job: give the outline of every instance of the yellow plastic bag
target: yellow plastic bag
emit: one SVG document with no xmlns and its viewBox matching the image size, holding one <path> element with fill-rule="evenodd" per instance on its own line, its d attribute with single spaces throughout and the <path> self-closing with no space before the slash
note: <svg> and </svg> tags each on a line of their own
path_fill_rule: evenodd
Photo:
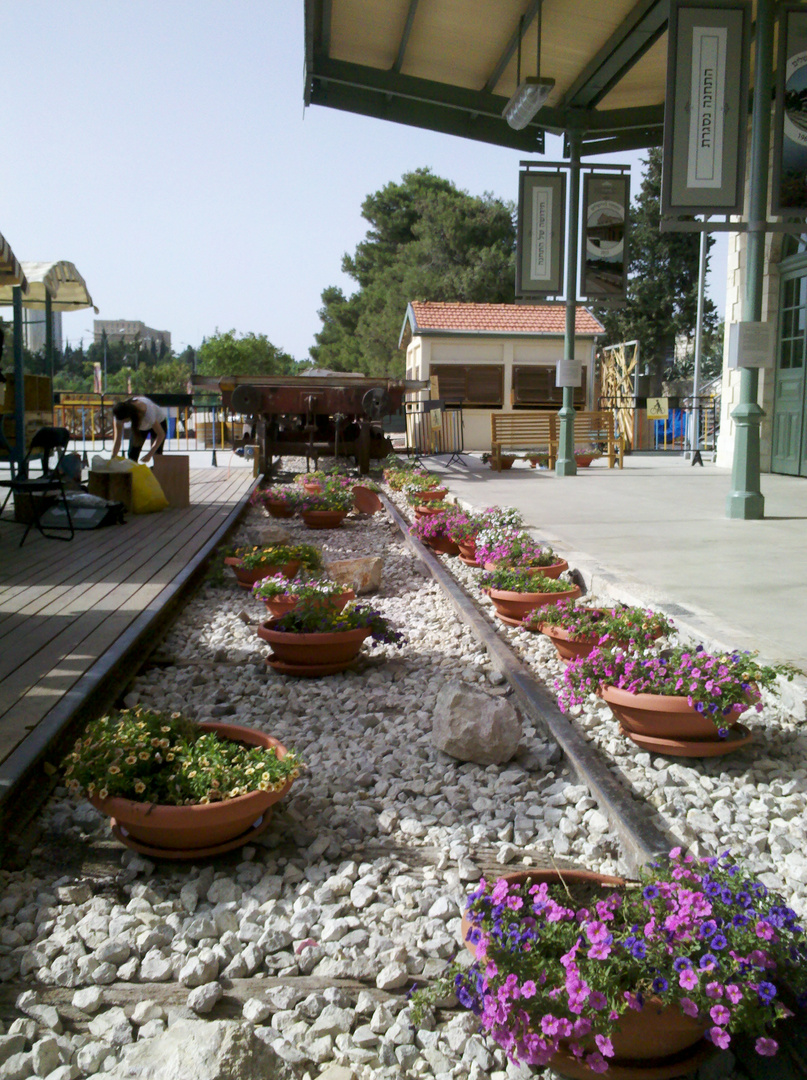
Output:
<svg viewBox="0 0 807 1080">
<path fill-rule="evenodd" d="M 149 467 L 144 464 L 135 464 L 131 470 L 132 478 L 132 512 L 136 514 L 149 513 L 162 510 L 168 507 L 168 501 L 158 481 Z"/>
</svg>

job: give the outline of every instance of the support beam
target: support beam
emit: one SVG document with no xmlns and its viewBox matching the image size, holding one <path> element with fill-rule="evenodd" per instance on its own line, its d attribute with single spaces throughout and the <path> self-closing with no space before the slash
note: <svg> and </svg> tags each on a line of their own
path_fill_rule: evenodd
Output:
<svg viewBox="0 0 807 1080">
<path fill-rule="evenodd" d="M 411 33 L 419 0 L 410 0 L 409 7 L 404 28 L 399 46 L 397 57 L 391 69 L 397 73 L 401 73 L 407 47 Z"/>
<path fill-rule="evenodd" d="M 12 288 L 13 324 L 14 398 L 14 408 L 15 440 L 14 457 L 19 464 L 26 454 L 25 433 L 25 404 L 23 354 L 23 326 L 22 303 L 22 287 L 17 285 Z"/>
<path fill-rule="evenodd" d="M 532 0 L 529 5 L 509 41 L 483 88 L 484 92 L 493 92 L 506 68 L 516 51 L 520 42 L 526 34 L 536 15 L 540 10 L 543 0 Z"/>
<path fill-rule="evenodd" d="M 566 313 L 564 343 L 564 360 L 574 360 L 576 324 L 579 216 L 580 160 L 582 132 L 573 128 L 568 134 L 570 155 L 569 172 L 569 204 L 567 236 Z M 563 405 L 559 412 L 559 433 L 558 454 L 555 469 L 557 476 L 574 476 L 578 472 L 574 453 L 574 387 L 563 386 Z"/>
<path fill-rule="evenodd" d="M 761 322 L 765 256 L 765 235 L 767 211 L 771 97 L 773 76 L 774 0 L 758 0 L 757 8 L 751 148 L 751 166 L 747 239 L 746 278 L 742 309 L 742 321 Z M 758 369 L 741 367 L 740 402 L 731 414 L 736 426 L 732 471 L 732 487 L 727 499 L 727 518 L 754 520 L 764 518 L 764 499 L 760 487 L 760 424 L 764 413 L 758 403 Z"/>
<path fill-rule="evenodd" d="M 49 290 L 45 293 L 45 317 L 46 321 L 45 332 L 45 351 L 46 367 L 49 373 L 51 381 L 51 390 L 53 386 L 54 372 L 53 322 L 52 299 Z"/>
<path fill-rule="evenodd" d="M 593 108 L 624 76 L 662 35 L 666 31 L 669 13 L 669 0 L 639 0 L 628 16 L 580 74 L 564 95 L 562 106 Z"/>
</svg>

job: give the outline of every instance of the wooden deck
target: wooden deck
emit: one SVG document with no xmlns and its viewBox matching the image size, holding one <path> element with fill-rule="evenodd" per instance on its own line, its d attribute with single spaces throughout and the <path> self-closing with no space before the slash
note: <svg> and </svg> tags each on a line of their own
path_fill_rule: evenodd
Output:
<svg viewBox="0 0 807 1080">
<path fill-rule="evenodd" d="M 33 529 L 22 548 L 18 547 L 23 526 L 0 520 L 0 801 L 83 704 L 126 654 L 143 650 L 143 635 L 238 516 L 253 483 L 252 471 L 207 468 L 191 470 L 191 507 L 146 515 L 128 515 L 125 525 L 78 532 L 71 542 L 45 539 Z"/>
</svg>

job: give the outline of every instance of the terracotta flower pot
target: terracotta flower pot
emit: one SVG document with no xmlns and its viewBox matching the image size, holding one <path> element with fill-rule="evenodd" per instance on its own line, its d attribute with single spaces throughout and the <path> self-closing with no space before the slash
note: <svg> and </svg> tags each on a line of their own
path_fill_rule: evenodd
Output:
<svg viewBox="0 0 807 1080">
<path fill-rule="evenodd" d="M 433 515 L 439 514 L 444 512 L 444 510 L 438 507 L 431 507 L 425 504 L 423 505 L 415 505 L 414 510 L 415 519 L 418 519 Z"/>
<path fill-rule="evenodd" d="M 293 595 L 285 595 L 264 599 L 265 606 L 273 618 L 279 618 L 295 608 L 299 603 L 299 596 Z M 355 591 L 346 589 L 342 594 L 329 597 L 323 597 L 323 604 L 327 603 L 331 607 L 340 610 L 349 602 L 355 598 Z"/>
<path fill-rule="evenodd" d="M 267 500 L 264 504 L 269 514 L 274 518 L 281 518 L 286 519 L 291 518 L 295 515 L 295 510 L 293 506 L 285 502 L 281 501 Z"/>
<path fill-rule="evenodd" d="M 366 487 L 361 485 L 357 485 L 353 488 L 354 502 L 356 508 L 360 513 L 369 514 L 373 514 L 383 510 L 383 504 L 377 493 Z"/>
<path fill-rule="evenodd" d="M 716 723 L 709 716 L 701 713 L 684 698 L 671 696 L 671 694 L 635 693 L 612 686 L 603 686 L 600 691 L 603 699 L 608 705 L 627 734 L 635 734 L 645 738 L 690 743 L 726 744 L 727 740 L 718 736 Z M 719 727 L 726 728 L 736 727 L 740 713 L 732 713 L 719 717 Z"/>
<path fill-rule="evenodd" d="M 477 561 L 476 556 L 476 548 L 475 539 L 458 542 L 459 552 L 459 556 L 462 562 L 466 565 L 476 567 L 480 565 Z"/>
<path fill-rule="evenodd" d="M 459 545 L 449 537 L 445 536 L 426 538 L 423 542 L 437 553 L 452 556 L 457 556 L 460 552 Z"/>
<path fill-rule="evenodd" d="M 305 481 L 302 486 L 305 492 L 309 494 L 321 494 L 324 490 L 323 486 L 320 482 L 312 481 Z"/>
<path fill-rule="evenodd" d="M 293 578 L 302 564 L 299 560 L 293 560 L 284 564 L 275 564 L 253 568 L 246 568 L 241 565 L 241 560 L 236 557 L 229 556 L 224 559 L 226 565 L 230 566 L 233 570 L 239 585 L 246 589 L 251 589 L 255 582 L 274 575 L 281 572 L 286 578 Z"/>
<path fill-rule="evenodd" d="M 268 620 L 258 626 L 258 635 L 271 645 L 276 658 L 288 664 L 305 666 L 310 665 L 316 666 L 336 664 L 350 664 L 358 654 L 365 639 L 371 632 L 367 627 L 342 631 L 303 633 L 282 632 L 274 628 L 277 620 Z"/>
<path fill-rule="evenodd" d="M 552 642 L 560 659 L 568 662 L 578 658 L 587 656 L 597 645 L 599 638 L 595 635 L 580 635 L 574 634 L 560 626 L 554 624 L 542 623 L 537 629 L 548 637 Z"/>
<path fill-rule="evenodd" d="M 583 468 L 589 467 L 593 461 L 598 459 L 599 455 L 593 454 L 575 454 L 574 456 L 577 466 Z"/>
<path fill-rule="evenodd" d="M 530 611 L 536 608 L 568 599 L 575 599 L 581 595 L 579 587 L 573 585 L 570 589 L 559 592 L 536 592 L 526 593 L 503 590 L 489 589 L 488 593 L 495 607 L 498 617 L 508 625 L 520 625 L 525 615 Z"/>
<path fill-rule="evenodd" d="M 256 834 L 254 826 L 273 804 L 285 796 L 293 783 L 289 779 L 279 792 L 257 791 L 218 802 L 186 806 L 155 805 L 118 797 L 99 798 L 94 796 L 90 801 L 97 809 L 113 818 L 117 834 L 123 843 L 138 850 L 143 846 L 160 851 L 165 858 L 188 858 L 213 848 L 228 850 L 247 842 Z M 234 724 L 220 723 L 202 723 L 201 727 L 224 738 L 264 748 L 274 747 L 282 760 L 287 749 L 276 739 L 260 731 Z"/>
<path fill-rule="evenodd" d="M 708 1025 L 686 1016 L 677 1005 L 663 1006 L 659 999 L 650 997 L 639 1011 L 628 1009 L 623 1013 L 611 1038 L 615 1053 L 613 1058 L 608 1058 L 609 1068 L 607 1075 L 622 1078 L 669 1080 L 689 1072 L 694 1065 L 713 1051 L 712 1045 L 701 1043 Z M 575 885 L 602 887 L 603 892 L 626 885 L 625 879 L 594 873 L 589 871 L 534 869 L 502 876 L 511 884 L 522 884 L 529 878 L 535 883 L 559 884 L 562 880 L 574 892 Z M 569 1051 L 562 1048 L 549 1062 L 550 1068 L 562 1076 L 578 1080 L 586 1080 L 597 1075 Z M 463 913 L 461 931 L 465 947 L 475 956 L 475 946 L 466 939 L 472 923 Z M 594 1044 L 591 1036 L 583 1045 Z"/>
<path fill-rule="evenodd" d="M 416 501 L 441 501 L 448 493 L 448 489 L 442 488 L 432 488 L 434 489 L 422 490 L 414 493 L 413 498 Z"/>
<path fill-rule="evenodd" d="M 500 459 L 501 469 L 506 470 L 511 469 L 516 459 L 516 457 L 512 455 L 502 455 Z M 492 460 L 488 463 L 492 469 L 497 468 Z"/>
<path fill-rule="evenodd" d="M 347 515 L 347 511 L 341 510 L 304 510 L 301 516 L 307 528 L 314 529 L 331 529 L 340 527 L 342 522 Z"/>
</svg>

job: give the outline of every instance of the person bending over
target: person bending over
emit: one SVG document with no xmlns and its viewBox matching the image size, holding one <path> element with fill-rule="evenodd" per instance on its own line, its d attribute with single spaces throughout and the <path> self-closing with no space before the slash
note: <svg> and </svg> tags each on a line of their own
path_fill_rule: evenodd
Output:
<svg viewBox="0 0 807 1080">
<path fill-rule="evenodd" d="M 129 460 L 137 461 L 142 450 L 147 437 L 150 437 L 150 447 L 142 462 L 146 465 L 155 454 L 163 454 L 163 444 L 167 434 L 166 411 L 145 396 L 136 396 L 126 401 L 116 403 L 113 408 L 114 443 L 111 456 L 116 457 L 121 447 L 125 422 L 130 422 L 131 428 L 128 455 Z"/>
</svg>

